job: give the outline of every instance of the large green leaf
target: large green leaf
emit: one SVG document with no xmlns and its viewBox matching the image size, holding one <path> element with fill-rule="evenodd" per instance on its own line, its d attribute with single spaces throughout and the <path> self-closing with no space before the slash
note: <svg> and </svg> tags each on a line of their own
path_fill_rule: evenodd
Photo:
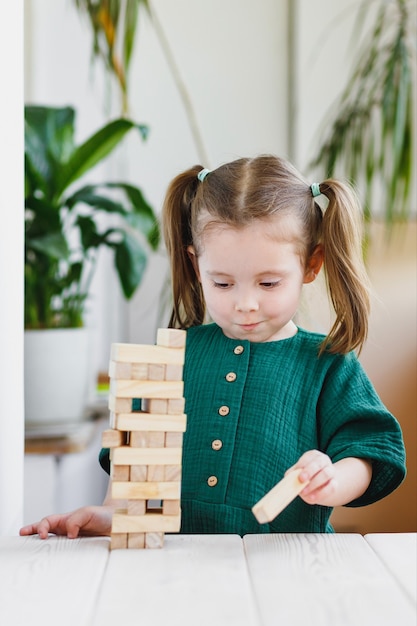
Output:
<svg viewBox="0 0 417 626">
<path fill-rule="evenodd" d="M 131 297 L 138 286 L 139 285 L 146 267 L 147 259 L 146 255 L 143 250 L 139 247 L 136 239 L 128 233 L 124 233 L 124 236 L 121 242 L 115 244 L 115 265 L 117 270 L 124 295 L 128 299 Z"/>
<path fill-rule="evenodd" d="M 25 120 L 26 132 L 37 135 L 39 141 L 38 148 L 40 146 L 46 160 L 56 163 L 66 161 L 74 149 L 74 128 L 75 112 L 73 107 L 52 107 L 29 105 L 25 105 Z M 25 138 L 25 142 L 28 146 L 30 139 L 30 134 Z"/>
<path fill-rule="evenodd" d="M 121 118 L 113 121 L 102 128 L 73 151 L 72 155 L 66 163 L 62 165 L 57 174 L 57 178 L 56 197 L 60 197 L 67 188 L 71 184 L 110 154 L 130 130 L 136 129 L 143 133 L 143 126 L 137 124 L 129 120 Z"/>
<path fill-rule="evenodd" d="M 95 192 L 106 184 L 100 184 L 98 185 L 88 185 L 80 189 L 75 193 L 65 200 L 65 204 L 69 209 L 73 209 L 78 203 L 82 203 L 108 213 L 117 213 L 123 215 L 127 213 L 126 208 L 119 202 L 100 193 Z"/>
<path fill-rule="evenodd" d="M 128 183 L 107 183 L 105 186 L 110 189 L 115 189 L 123 191 L 126 195 L 129 201 L 129 211 L 126 215 L 126 221 L 135 229 L 143 233 L 146 237 L 149 243 L 154 250 L 158 247 L 160 240 L 160 235 L 159 226 L 156 221 L 155 214 L 152 208 L 146 200 L 141 190 L 138 188 L 129 184 Z"/>
<path fill-rule="evenodd" d="M 30 243 L 30 247 L 50 257 L 57 259 L 66 259 L 69 255 L 69 250 L 67 242 L 61 233 L 58 232 L 49 234 L 42 237 L 35 238 L 31 238 Z"/>
<path fill-rule="evenodd" d="M 98 233 L 96 223 L 91 217 L 87 216 L 83 216 L 79 215 L 77 219 L 76 223 L 80 230 L 81 243 L 84 251 L 88 251 L 91 248 L 97 248 L 105 241 L 102 236 Z"/>
<path fill-rule="evenodd" d="M 71 210 L 78 203 L 83 203 L 91 207 L 102 210 L 109 213 L 117 213 L 124 216 L 127 223 L 135 230 L 142 233 L 146 238 L 153 250 L 157 249 L 160 241 L 160 230 L 153 210 L 146 200 L 140 189 L 130 184 L 118 182 L 119 183 L 105 183 L 97 185 L 88 185 L 79 190 L 67 199 L 65 203 Z M 105 190 L 115 191 L 118 199 L 121 194 L 120 200 L 96 192 Z"/>
<path fill-rule="evenodd" d="M 52 197 L 55 189 L 56 173 L 61 163 L 67 160 L 73 151 L 74 147 L 74 125 L 75 113 L 72 107 L 55 108 L 51 107 L 26 105 L 25 110 L 25 161 L 26 187 L 29 194 L 39 189 L 45 197 Z"/>
<path fill-rule="evenodd" d="M 48 202 L 31 195 L 25 199 L 25 218 L 26 236 L 33 236 L 46 233 L 52 233 L 61 230 L 62 226 L 59 207 L 57 207 Z"/>
</svg>

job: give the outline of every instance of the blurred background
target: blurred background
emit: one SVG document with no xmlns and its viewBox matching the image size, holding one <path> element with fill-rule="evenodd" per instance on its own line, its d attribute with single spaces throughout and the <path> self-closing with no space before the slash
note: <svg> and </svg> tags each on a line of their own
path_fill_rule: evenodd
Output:
<svg viewBox="0 0 417 626">
<path fill-rule="evenodd" d="M 359 0 L 210 0 L 153 0 L 139 4 L 134 41 L 123 91 L 109 66 L 93 54 L 93 28 L 83 2 L 67 0 L 26 0 L 12 9 L 9 42 L 0 55 L 5 71 L 11 71 L 7 58 L 14 50 L 16 82 L 10 110 L 13 116 L 18 106 L 73 107 L 76 112 L 75 141 L 80 144 L 110 121 L 123 116 L 148 127 L 147 138 L 130 131 L 106 158 L 85 174 L 84 184 L 120 180 L 139 188 L 157 217 L 168 184 L 178 172 L 196 163 L 212 168 L 237 157 L 273 153 L 288 158 L 313 181 L 323 179 L 330 166 L 326 160 L 311 166 L 331 133 L 333 123 L 356 88 L 350 81 L 353 71 L 366 56 L 363 46 L 370 44 L 382 5 L 391 26 L 402 17 L 407 25 L 415 23 L 416 2 L 375 0 L 363 14 Z M 89 405 L 99 407 L 98 429 L 80 414 L 80 424 L 47 424 L 48 438 L 36 422 L 23 425 L 23 313 L 21 260 L 16 260 L 2 280 L 2 294 L 15 287 L 6 314 L 0 310 L 2 346 L 13 346 L 16 357 L 10 374 L 10 360 L 0 356 L 1 392 L 0 437 L 14 452 L 11 459 L 3 454 L 2 500 L 17 511 L 3 511 L 0 526 L 16 532 L 16 520 L 31 521 L 45 514 L 101 501 L 107 479 L 97 463 L 101 429 L 106 426 L 106 407 L 95 382 L 106 374 L 111 342 L 153 343 L 157 327 L 168 323 L 169 291 L 166 260 L 162 244 L 156 249 L 146 248 L 147 263 L 138 287 L 129 299 L 123 295 L 110 248 L 101 248 L 85 307 L 84 324 L 90 331 L 90 366 Z M 358 510 L 338 509 L 332 517 L 336 530 L 354 532 L 417 531 L 416 327 L 416 209 L 415 162 L 405 162 L 411 182 L 406 211 L 402 211 L 401 189 L 394 189 L 392 197 L 386 198 L 377 179 L 370 198 L 363 183 L 375 165 L 368 160 L 354 181 L 362 194 L 368 217 L 366 255 L 374 290 L 369 341 L 359 357 L 382 399 L 402 424 L 408 455 L 408 475 L 401 488 L 380 503 Z M 326 332 L 332 316 L 322 280 L 307 287 L 297 322 L 307 328 Z M 410 144 L 412 156 L 416 156 L 415 108 L 407 101 L 402 110 L 405 139 L 397 150 L 403 155 Z M 16 117 L 16 182 L 20 189 L 12 198 L 23 201 L 23 179 L 21 157 L 23 128 Z M 359 126 L 352 157 L 344 157 L 338 167 L 343 177 L 353 178 L 346 162 L 363 152 L 371 140 Z M 408 78 L 409 97 L 415 97 L 415 31 L 404 36 L 411 42 L 411 72 Z M 15 255 L 21 255 L 23 214 L 14 229 L 17 239 Z M 12 162 L 3 144 L 0 154 L 3 173 Z M 115 40 L 112 61 L 123 58 L 123 45 Z M 377 76 L 379 69 L 366 61 L 364 75 Z M 5 272 L 7 238 L 4 234 L 1 273 Z M 393 225 L 392 207 L 398 205 L 402 219 Z M 364 120 L 364 128 L 378 126 L 378 121 Z M 4 123 L 0 129 L 7 139 L 10 125 Z M 108 37 L 112 28 L 101 15 Z M 11 388 L 18 399 L 8 404 Z M 393 49 L 388 31 L 385 47 Z M 23 449 L 23 429 L 26 433 L 26 454 Z M 334 136 L 341 140 L 341 126 Z"/>
</svg>

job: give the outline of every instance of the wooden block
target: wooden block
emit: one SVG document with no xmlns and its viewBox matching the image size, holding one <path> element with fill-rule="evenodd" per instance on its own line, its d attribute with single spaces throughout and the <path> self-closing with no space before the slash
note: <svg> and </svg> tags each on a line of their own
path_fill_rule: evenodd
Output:
<svg viewBox="0 0 417 626">
<path fill-rule="evenodd" d="M 129 446 L 122 446 L 117 448 L 112 448 L 112 463 L 115 465 L 168 465 L 181 464 L 182 458 L 182 448 L 132 448 Z"/>
<path fill-rule="evenodd" d="M 181 432 L 166 432 L 165 437 L 165 447 L 178 447 L 182 447 L 183 443 L 183 433 Z"/>
<path fill-rule="evenodd" d="M 160 431 L 149 431 L 149 447 L 154 448 L 160 448 L 165 446 L 165 433 Z"/>
<path fill-rule="evenodd" d="M 110 360 L 109 364 L 108 373 L 110 378 L 115 378 L 130 379 L 131 375 L 132 365 L 129 363 L 123 363 Z"/>
<path fill-rule="evenodd" d="M 171 348 L 184 349 L 186 342 L 186 331 L 178 329 L 164 328 L 159 328 L 157 331 L 157 345 Z"/>
<path fill-rule="evenodd" d="M 133 465 L 131 466 L 130 467 L 130 480 L 136 482 L 142 482 L 147 480 L 148 472 L 148 466 L 146 465 Z"/>
<path fill-rule="evenodd" d="M 111 429 L 117 429 L 117 415 L 119 415 L 113 412 L 115 411 L 110 411 L 109 414 L 109 425 Z"/>
<path fill-rule="evenodd" d="M 182 475 L 182 469 L 181 465 L 166 465 L 164 468 L 164 475 L 162 480 L 167 481 L 181 481 Z"/>
<path fill-rule="evenodd" d="M 158 431 L 130 431 L 129 446 L 134 447 L 163 448 L 165 445 L 165 433 Z"/>
<path fill-rule="evenodd" d="M 129 515 L 126 513 L 114 513 L 112 520 L 112 533 L 125 533 L 148 532 L 179 532 L 181 520 L 179 515 L 162 515 L 158 513 L 148 513 L 144 515 Z"/>
<path fill-rule="evenodd" d="M 109 410 L 117 414 L 119 413 L 128 414 L 132 412 L 132 398 L 116 398 L 113 394 L 109 393 L 108 406 Z"/>
<path fill-rule="evenodd" d="M 162 510 L 163 515 L 180 515 L 181 511 L 180 506 L 180 500 L 170 500 L 164 499 L 163 503 Z"/>
<path fill-rule="evenodd" d="M 144 363 L 149 364 L 153 363 L 162 364 L 184 364 L 185 351 L 182 349 L 174 349 L 157 345 L 137 344 L 129 344 L 112 344 L 110 360 L 119 362 L 136 363 Z"/>
<path fill-rule="evenodd" d="M 178 380 L 182 380 L 183 378 L 183 366 L 181 365 L 171 364 L 167 364 L 165 367 L 165 380 L 172 380 L 170 381 Z"/>
<path fill-rule="evenodd" d="M 131 379 L 136 380 L 145 380 L 149 379 L 149 367 L 147 363 L 131 363 Z"/>
<path fill-rule="evenodd" d="M 149 432 L 145 431 L 134 431 L 130 432 L 129 441 L 129 445 L 132 447 L 149 447 Z"/>
<path fill-rule="evenodd" d="M 117 414 L 116 423 L 118 429 L 125 431 L 142 431 L 185 432 L 186 428 L 186 416 L 184 413 L 174 414 L 163 414 L 153 413 L 137 412 L 128 414 Z"/>
<path fill-rule="evenodd" d="M 168 500 L 178 500 L 180 497 L 181 487 L 180 482 L 152 482 L 148 481 L 140 482 L 126 481 L 128 482 L 112 482 L 112 497 L 116 499 L 141 500 L 157 499 Z"/>
<path fill-rule="evenodd" d="M 111 463 L 111 470 L 110 475 L 113 481 L 128 481 L 130 478 L 130 465 L 114 465 L 114 463 Z"/>
<path fill-rule="evenodd" d="M 111 536 L 110 548 L 111 550 L 116 549 L 123 549 L 127 548 L 128 544 L 128 537 L 126 533 L 112 533 Z"/>
<path fill-rule="evenodd" d="M 127 547 L 130 549 L 143 549 L 146 547 L 145 544 L 145 533 L 129 533 L 127 536 Z"/>
<path fill-rule="evenodd" d="M 147 480 L 153 482 L 164 482 L 165 480 L 165 466 L 163 465 L 149 465 L 147 469 Z"/>
<path fill-rule="evenodd" d="M 168 399 L 161 399 L 155 398 L 157 399 L 144 399 L 142 402 L 142 407 L 144 411 L 151 414 L 155 413 L 156 414 L 168 414 Z"/>
<path fill-rule="evenodd" d="M 183 397 L 183 381 L 142 381 L 134 380 L 110 379 L 110 393 L 117 398 L 145 398 L 168 399 L 178 399 Z"/>
<path fill-rule="evenodd" d="M 125 444 L 126 440 L 126 433 L 118 430 L 112 429 L 107 429 L 102 432 L 102 448 L 112 448 L 120 446 Z"/>
<path fill-rule="evenodd" d="M 115 378 L 119 379 L 142 380 L 147 380 L 149 377 L 148 364 L 144 363 L 130 363 L 114 361 L 110 361 L 109 366 L 109 375 L 111 379 Z"/>
<path fill-rule="evenodd" d="M 266 523 L 271 521 L 276 518 L 283 509 L 307 486 L 308 482 L 300 482 L 299 477 L 302 470 L 297 468 L 289 473 L 262 498 L 252 507 L 252 511 L 259 523 Z"/>
<path fill-rule="evenodd" d="M 169 399 L 167 402 L 167 408 L 166 413 L 171 414 L 180 414 L 184 413 L 185 407 L 185 399 L 186 398 L 183 397 L 179 398 Z"/>
<path fill-rule="evenodd" d="M 162 364 L 150 364 L 149 366 L 148 375 L 148 379 L 158 381 L 156 380 L 162 381 L 166 379 L 165 377 L 165 373 L 166 365 Z M 179 366 L 175 365 L 170 367 L 181 367 L 183 366 Z"/>
<path fill-rule="evenodd" d="M 158 549 L 163 547 L 164 541 L 164 533 L 157 533 L 153 532 L 155 533 L 145 533 L 145 548 L 152 549 Z"/>
<path fill-rule="evenodd" d="M 143 500 L 133 499 L 129 499 L 127 503 L 127 513 L 130 515 L 146 515 L 146 501 L 142 499 Z M 115 497 L 114 493 L 112 487 L 112 496 Z M 126 483 L 129 484 L 131 483 Z"/>
</svg>

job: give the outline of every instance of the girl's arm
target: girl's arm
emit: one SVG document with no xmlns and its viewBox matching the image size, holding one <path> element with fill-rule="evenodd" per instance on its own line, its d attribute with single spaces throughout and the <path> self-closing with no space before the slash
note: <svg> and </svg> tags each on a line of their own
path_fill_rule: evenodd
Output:
<svg viewBox="0 0 417 626">
<path fill-rule="evenodd" d="M 110 535 L 113 511 L 117 508 L 125 508 L 126 504 L 124 501 L 116 501 L 111 498 L 111 481 L 109 481 L 109 486 L 102 506 L 86 506 L 69 513 L 49 515 L 38 522 L 28 525 L 20 529 L 20 535 L 29 535 L 38 534 L 41 539 L 46 539 L 49 533 L 60 535 L 65 535 L 69 538 L 75 538 L 79 536 L 97 536 Z"/>
<path fill-rule="evenodd" d="M 348 457 L 333 463 L 327 455 L 317 450 L 310 450 L 301 456 L 298 461 L 291 469 L 302 468 L 299 478 L 302 482 L 310 482 L 299 495 L 306 503 L 332 507 L 348 504 L 362 495 L 370 484 L 372 476 L 372 463 L 366 459 Z"/>
</svg>

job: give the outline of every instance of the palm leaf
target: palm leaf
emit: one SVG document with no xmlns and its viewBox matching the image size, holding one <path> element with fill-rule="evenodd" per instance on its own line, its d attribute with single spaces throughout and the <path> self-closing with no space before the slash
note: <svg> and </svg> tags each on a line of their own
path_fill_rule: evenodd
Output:
<svg viewBox="0 0 417 626">
<path fill-rule="evenodd" d="M 414 43 L 410 33 L 415 34 L 415 17 L 412 2 L 408 0 L 387 0 L 381 2 L 375 17 L 372 31 L 358 47 L 354 65 L 344 90 L 328 115 L 320 134 L 324 137 L 315 156 L 310 163 L 310 167 L 324 169 L 324 176 L 335 175 L 338 168 L 362 191 L 368 217 L 375 213 L 374 203 L 374 192 L 377 185 L 382 190 L 385 220 L 389 223 L 408 215 L 411 209 L 412 167 L 413 158 L 411 137 L 413 132 L 413 85 L 416 60 Z M 363 24 L 373 3 L 366 1 L 360 4 L 356 28 Z"/>
<path fill-rule="evenodd" d="M 92 59 L 98 58 L 103 61 L 107 70 L 114 76 L 120 89 L 122 101 L 122 114 L 126 115 L 129 108 L 128 102 L 129 88 L 129 71 L 131 58 L 135 43 L 140 5 L 149 11 L 148 0 L 102 0 L 94 2 L 90 0 L 74 0 L 75 7 L 87 17 L 93 32 L 93 40 Z"/>
</svg>

